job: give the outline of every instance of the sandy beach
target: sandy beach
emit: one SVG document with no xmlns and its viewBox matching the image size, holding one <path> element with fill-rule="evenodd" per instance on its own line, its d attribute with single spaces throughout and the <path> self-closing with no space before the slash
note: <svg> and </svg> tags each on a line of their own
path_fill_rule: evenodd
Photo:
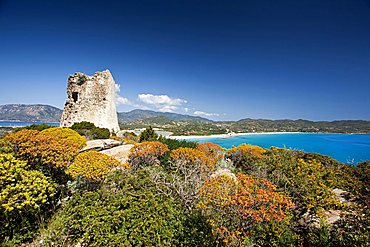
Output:
<svg viewBox="0 0 370 247">
<path fill-rule="evenodd" d="M 178 139 L 183 140 L 194 139 L 213 138 L 229 138 L 237 136 L 250 135 L 256 135 L 275 134 L 292 134 L 303 133 L 301 132 L 253 132 L 254 133 L 250 132 L 246 133 L 230 133 L 226 134 L 208 135 L 202 135 L 182 136 L 169 136 L 166 138 L 173 139 Z"/>
</svg>

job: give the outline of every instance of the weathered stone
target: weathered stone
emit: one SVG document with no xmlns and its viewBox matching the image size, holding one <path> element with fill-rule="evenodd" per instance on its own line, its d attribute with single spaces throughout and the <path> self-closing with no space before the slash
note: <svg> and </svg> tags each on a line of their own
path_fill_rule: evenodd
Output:
<svg viewBox="0 0 370 247">
<path fill-rule="evenodd" d="M 91 140 L 86 142 L 86 146 L 81 150 L 79 151 L 82 152 L 94 150 L 99 151 L 112 148 L 118 146 L 122 144 L 122 142 L 110 139 L 99 139 L 97 140 Z"/>
<path fill-rule="evenodd" d="M 106 70 L 102 72 L 96 72 L 92 77 L 78 72 L 68 78 L 67 93 L 68 97 L 66 101 L 62 117 L 60 123 L 60 127 L 69 127 L 76 123 L 84 121 L 90 122 L 95 124 L 95 126 L 103 128 L 108 128 L 111 132 L 115 132 L 119 131 L 119 127 L 118 122 L 115 101 L 115 82 L 109 70 Z"/>
<path fill-rule="evenodd" d="M 353 196 L 351 196 L 349 192 L 348 192 L 337 188 L 332 190 L 336 199 L 340 202 L 343 203 L 348 203 Z"/>
<path fill-rule="evenodd" d="M 135 145 L 129 144 L 125 144 L 127 145 L 123 145 L 115 147 L 101 151 L 100 152 L 108 155 L 124 163 L 128 161 L 128 156 L 130 152 L 131 148 Z"/>
<path fill-rule="evenodd" d="M 329 211 L 325 211 L 324 213 L 327 218 L 326 219 L 326 223 L 330 224 L 331 225 L 335 223 L 336 222 L 341 219 L 341 215 L 342 211 L 338 210 L 327 210 Z"/>
<path fill-rule="evenodd" d="M 233 173 L 228 169 L 219 169 L 213 173 L 210 177 L 212 179 L 214 179 L 221 176 L 226 176 L 233 180 L 235 182 L 237 182 L 237 178 L 234 173 Z"/>
</svg>

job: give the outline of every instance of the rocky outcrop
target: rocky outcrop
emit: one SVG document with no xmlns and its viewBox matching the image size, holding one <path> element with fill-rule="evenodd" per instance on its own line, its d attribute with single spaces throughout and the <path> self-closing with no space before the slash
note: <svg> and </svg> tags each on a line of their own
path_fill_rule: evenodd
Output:
<svg viewBox="0 0 370 247">
<path fill-rule="evenodd" d="M 122 162 L 120 163 L 124 163 L 128 161 L 128 157 L 131 149 L 134 145 L 130 144 L 127 144 L 123 145 L 100 151 L 100 152 L 108 155 L 120 161 Z"/>
<path fill-rule="evenodd" d="M 91 151 L 94 150 L 99 151 L 103 150 L 110 149 L 117 146 L 122 145 L 122 142 L 110 139 L 99 139 L 95 140 L 90 140 L 86 142 L 86 146 L 79 152 Z"/>
<path fill-rule="evenodd" d="M 103 128 L 108 128 L 111 132 L 115 132 L 119 131 L 119 127 L 118 122 L 115 101 L 115 82 L 109 70 L 106 70 L 102 72 L 96 72 L 92 77 L 79 72 L 69 77 L 68 82 L 67 93 L 68 97 L 66 101 L 62 117 L 60 123 L 60 127 L 69 127 L 78 122 L 87 121 L 95 124 L 95 126 Z"/>
<path fill-rule="evenodd" d="M 345 215 L 354 214 L 355 212 L 353 209 L 358 206 L 356 202 L 357 198 L 350 193 L 341 189 L 336 188 L 332 190 L 333 196 L 340 205 L 341 205 L 342 209 L 340 210 L 331 209 L 329 210 L 323 210 L 321 213 L 321 217 L 317 214 L 312 212 L 310 210 L 303 214 L 298 223 L 302 226 L 307 226 L 311 227 L 320 228 L 322 223 L 323 222 L 329 225 L 332 225 L 341 220 Z"/>
</svg>

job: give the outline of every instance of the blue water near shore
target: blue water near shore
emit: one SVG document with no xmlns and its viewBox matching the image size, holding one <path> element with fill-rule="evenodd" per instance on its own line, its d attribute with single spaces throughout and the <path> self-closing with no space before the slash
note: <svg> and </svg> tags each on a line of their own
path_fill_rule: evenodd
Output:
<svg viewBox="0 0 370 247">
<path fill-rule="evenodd" d="M 33 124 L 47 124 L 53 126 L 59 126 L 59 122 L 31 122 L 13 121 L 0 121 L 0 127 L 22 127 L 29 126 Z"/>
<path fill-rule="evenodd" d="M 354 164 L 361 161 L 370 160 L 370 134 L 338 134 L 316 133 L 287 133 L 279 134 L 272 133 L 274 134 L 252 134 L 237 136 L 226 138 L 202 138 L 190 139 L 191 141 L 204 142 L 212 142 L 226 148 L 239 145 L 245 143 L 256 145 L 266 148 L 273 146 L 277 147 L 302 150 L 308 152 L 312 152 L 330 156 L 339 161 L 350 164 Z"/>
</svg>

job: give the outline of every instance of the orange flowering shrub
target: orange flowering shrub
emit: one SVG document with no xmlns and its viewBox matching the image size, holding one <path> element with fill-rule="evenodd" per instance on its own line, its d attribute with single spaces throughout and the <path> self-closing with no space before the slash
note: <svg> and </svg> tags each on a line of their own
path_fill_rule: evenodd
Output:
<svg viewBox="0 0 370 247">
<path fill-rule="evenodd" d="M 170 160 L 168 167 L 171 171 L 170 175 L 164 180 L 168 180 L 164 183 L 173 191 L 176 196 L 180 201 L 185 208 L 190 210 L 195 207 L 198 199 L 198 189 L 202 186 L 204 182 L 209 176 L 216 166 L 213 160 L 208 158 L 205 153 L 193 148 L 185 148 L 181 147 L 172 151 L 170 155 Z"/>
<path fill-rule="evenodd" d="M 248 144 L 243 144 L 236 147 L 232 147 L 232 148 L 228 150 L 227 155 L 228 157 L 233 163 L 236 167 L 248 168 L 249 164 L 253 162 L 261 159 L 265 156 L 262 155 L 267 152 L 266 151 L 265 149 L 258 146 L 256 146 Z"/>
<path fill-rule="evenodd" d="M 89 152 L 84 152 L 77 155 L 74 161 L 67 169 L 67 173 L 71 175 L 72 177 L 76 178 L 80 176 L 90 181 L 101 181 L 108 174 L 111 169 L 117 167 L 121 165 L 120 161 L 117 160 L 105 154 L 94 151 L 87 151 Z"/>
<path fill-rule="evenodd" d="M 148 142 L 144 142 L 136 144 L 131 148 L 128 161 L 131 166 L 131 167 L 135 167 L 149 165 L 155 165 L 160 163 L 159 158 L 165 154 L 168 150 L 168 147 L 164 144 L 160 142 L 156 141 L 146 141 Z"/>
<path fill-rule="evenodd" d="M 215 166 L 214 160 L 209 158 L 205 153 L 196 149 L 188 148 L 179 148 L 177 149 L 172 151 L 170 157 L 172 162 L 175 163 L 179 164 L 184 167 L 203 167 L 208 169 L 206 170 L 212 170 Z"/>
<path fill-rule="evenodd" d="M 39 131 L 35 130 L 31 130 L 25 129 L 20 131 L 11 133 L 5 136 L 3 139 L 11 143 L 13 147 L 13 150 L 17 157 L 21 157 L 27 160 L 31 159 L 30 158 L 35 156 L 34 153 L 36 152 L 36 148 L 37 144 L 35 142 L 36 137 L 39 133 Z"/>
<path fill-rule="evenodd" d="M 224 152 L 222 147 L 216 144 L 208 142 L 200 144 L 198 144 L 195 149 L 200 151 L 204 153 L 209 159 L 213 159 L 213 163 L 217 163 L 218 161 L 222 160 L 224 156 Z"/>
<path fill-rule="evenodd" d="M 197 205 L 210 219 L 210 223 L 213 229 L 213 233 L 218 240 L 226 244 L 239 245 L 247 239 L 254 224 L 262 222 L 277 221 L 283 220 L 286 216 L 288 210 L 293 207 L 292 201 L 287 197 L 277 192 L 275 187 L 271 182 L 261 179 L 255 179 L 247 175 L 240 173 L 235 177 L 225 174 L 221 174 L 212 177 L 206 181 L 199 191 L 199 201 Z"/>
<path fill-rule="evenodd" d="M 52 167 L 61 168 L 66 167 L 73 159 L 77 155 L 79 150 L 86 145 L 86 140 L 76 132 L 68 128 L 55 128 L 46 129 L 40 132 L 36 130 L 23 130 L 7 135 L 4 139 L 10 141 L 14 146 L 14 151 L 17 157 L 26 160 L 31 164 L 39 162 L 42 164 L 51 165 Z"/>
<path fill-rule="evenodd" d="M 49 164 L 56 167 L 66 167 L 86 144 L 86 139 L 73 130 L 68 128 L 50 128 L 40 132 L 39 136 L 40 140 L 40 144 L 39 149 L 41 157 L 41 162 L 44 164 Z"/>
</svg>

